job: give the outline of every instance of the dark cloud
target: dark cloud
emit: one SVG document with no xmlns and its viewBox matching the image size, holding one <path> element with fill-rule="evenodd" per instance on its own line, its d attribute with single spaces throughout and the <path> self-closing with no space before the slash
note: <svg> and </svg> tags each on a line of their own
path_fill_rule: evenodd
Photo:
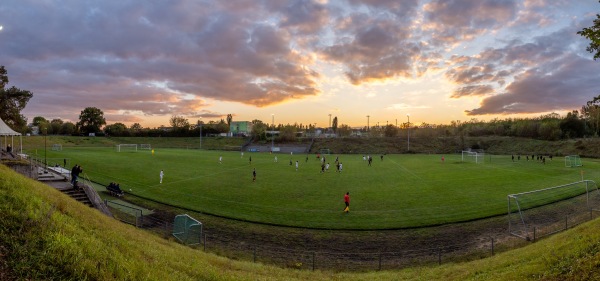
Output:
<svg viewBox="0 0 600 281">
<path fill-rule="evenodd" d="M 280 26 L 284 28 L 290 27 L 295 31 L 302 33 L 309 33 L 307 34 L 318 32 L 329 22 L 329 13 L 327 9 L 324 5 L 307 0 L 296 0 L 283 8 Z"/>
<path fill-rule="evenodd" d="M 432 33 L 431 38 L 433 44 L 452 44 L 460 41 L 473 39 L 476 36 L 495 28 L 501 27 L 515 18 L 517 10 L 517 3 L 513 0 L 482 0 L 478 1 L 464 0 L 435 0 L 425 5 L 426 29 Z"/>
<path fill-rule="evenodd" d="M 503 114 L 534 113 L 575 109 L 580 107 L 597 95 L 600 84 L 597 73 L 597 66 L 593 61 L 573 55 L 566 55 L 551 64 L 541 67 L 532 69 L 515 78 L 515 81 L 507 85 L 505 93 L 485 98 L 479 108 L 466 111 L 468 115 Z"/>
<path fill-rule="evenodd" d="M 36 97 L 28 110 L 35 111 L 45 107 L 32 105 L 37 102 L 60 104 L 64 111 L 72 111 L 73 107 L 88 103 L 101 106 L 107 111 L 121 109 L 140 111 L 148 115 L 155 115 L 191 113 L 204 105 L 202 97 L 262 106 L 319 94 L 316 84 L 319 74 L 311 69 L 310 58 L 292 49 L 293 40 L 289 31 L 276 25 L 314 33 L 327 17 L 323 6 L 301 0 L 290 6 L 281 7 L 281 22 L 264 23 L 264 15 L 278 11 L 266 11 L 272 6 L 263 6 L 253 1 L 232 3 L 188 1 L 164 2 L 141 5 L 134 1 L 100 2 L 91 4 L 81 1 L 66 6 L 55 0 L 38 3 L 10 1 L 2 9 L 3 15 L 9 15 L 8 23 L 14 22 L 15 29 L 4 35 L 11 39 L 0 44 L 0 60 L 7 63 L 10 72 L 22 74 L 16 80 L 21 87 L 33 90 Z M 159 95 L 171 99 L 156 99 Z M 20 18 L 30 19 L 24 23 Z"/>
<path fill-rule="evenodd" d="M 320 50 L 324 59 L 343 64 L 346 68 L 346 74 L 352 84 L 359 84 L 376 80 L 382 80 L 397 77 L 413 77 L 413 67 L 417 64 L 425 64 L 427 60 L 421 61 L 416 60 L 423 56 L 422 51 L 424 47 L 421 42 L 413 42 L 409 40 L 411 29 L 403 20 L 385 17 L 381 18 L 370 18 L 362 14 L 355 14 L 338 22 L 339 29 L 344 31 L 337 42 Z"/>
<path fill-rule="evenodd" d="M 488 95 L 494 92 L 494 89 L 489 85 L 470 85 L 468 86 L 462 87 L 454 91 L 452 95 L 451 94 L 451 98 L 458 98 L 468 96 L 483 96 Z"/>
<path fill-rule="evenodd" d="M 465 111 L 470 115 L 537 113 L 574 109 L 581 106 L 594 95 L 600 85 L 594 66 L 593 61 L 572 52 L 580 44 L 574 27 L 569 27 L 541 36 L 532 37 L 528 43 L 518 40 L 508 41 L 503 47 L 486 49 L 480 53 L 470 57 L 458 56 L 452 57 L 450 63 L 454 65 L 445 72 L 445 77 L 451 81 L 460 85 L 449 97 L 458 98 L 494 94 L 483 99 L 479 108 Z"/>
</svg>

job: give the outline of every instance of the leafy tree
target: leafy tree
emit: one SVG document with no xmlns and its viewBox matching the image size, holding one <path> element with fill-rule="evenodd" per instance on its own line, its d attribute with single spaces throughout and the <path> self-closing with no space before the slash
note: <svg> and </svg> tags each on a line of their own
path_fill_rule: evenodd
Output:
<svg viewBox="0 0 600 281">
<path fill-rule="evenodd" d="M 384 131 L 384 135 L 387 137 L 393 137 L 397 135 L 398 133 L 398 128 L 395 126 L 390 124 L 386 126 L 385 125 Z"/>
<path fill-rule="evenodd" d="M 231 127 L 230 128 L 232 121 L 233 117 L 232 114 L 228 114 L 227 117 L 227 124 L 230 129 Z"/>
<path fill-rule="evenodd" d="M 87 107 L 80 113 L 79 120 L 80 120 L 77 124 L 79 131 L 85 134 L 94 133 L 99 132 L 102 126 L 106 124 L 106 121 L 101 110 L 95 107 Z"/>
<path fill-rule="evenodd" d="M 174 115 L 170 118 L 170 126 L 176 129 L 187 128 L 185 129 L 189 128 L 190 125 L 188 120 L 182 116 Z"/>
<path fill-rule="evenodd" d="M 351 135 L 352 131 L 351 127 L 349 125 L 343 124 L 337 129 L 337 134 L 342 137 L 346 137 Z"/>
<path fill-rule="evenodd" d="M 4 66 L 0 66 L 0 89 L 4 89 L 5 85 L 8 84 L 9 80 L 8 79 L 7 72 Z"/>
<path fill-rule="evenodd" d="M 279 140 L 281 141 L 288 142 L 295 141 L 296 139 L 296 131 L 297 131 L 295 126 L 288 125 L 280 127 L 280 131 Z"/>
<path fill-rule="evenodd" d="M 584 121 L 580 119 L 578 115 L 578 111 L 574 110 L 574 111 L 568 113 L 565 119 L 562 120 L 560 124 L 560 128 L 565 138 L 578 138 L 583 136 L 585 131 L 585 126 Z"/>
<path fill-rule="evenodd" d="M 130 130 L 135 132 L 140 131 L 143 129 L 141 125 L 138 123 L 134 123 L 130 128 Z"/>
<path fill-rule="evenodd" d="M 122 123 L 117 123 L 113 124 L 105 126 L 104 131 L 107 135 L 114 136 L 125 136 L 127 132 L 127 126 Z"/>
<path fill-rule="evenodd" d="M 66 122 L 62 124 L 61 129 L 61 133 L 67 135 L 72 135 L 76 133 L 77 132 L 77 128 L 76 125 L 71 122 Z"/>
<path fill-rule="evenodd" d="M 593 26 L 586 28 L 581 30 L 576 33 L 580 35 L 592 41 L 590 43 L 586 50 L 589 52 L 594 54 L 594 60 L 600 58 L 600 14 L 596 14 L 596 18 L 593 22 Z"/>
<path fill-rule="evenodd" d="M 226 120 L 221 119 L 219 123 L 216 124 L 215 129 L 220 133 L 225 133 L 229 132 L 229 125 L 224 121 Z"/>
<path fill-rule="evenodd" d="M 16 131 L 25 132 L 27 129 L 27 119 L 20 113 L 24 108 L 33 95 L 30 91 L 23 90 L 13 87 L 6 89 L 4 88 L 9 82 L 6 69 L 2 66 L 0 66 L 0 118 L 9 126 Z"/>
<path fill-rule="evenodd" d="M 338 124 L 338 120 L 337 116 L 333 118 L 332 125 L 332 129 L 334 133 L 337 132 Z"/>
<path fill-rule="evenodd" d="M 57 118 L 50 121 L 50 123 L 51 131 L 55 134 L 59 134 L 61 133 L 61 129 L 64 122 L 63 121 L 63 120 Z"/>
<path fill-rule="evenodd" d="M 46 120 L 39 123 L 38 124 L 39 132 L 44 135 L 52 134 L 53 132 L 49 122 Z"/>
<path fill-rule="evenodd" d="M 34 117 L 32 122 L 33 126 L 39 126 L 43 123 L 48 123 L 48 120 L 46 118 L 39 116 L 35 116 L 37 117 Z"/>
<path fill-rule="evenodd" d="M 584 105 L 581 110 L 581 114 L 587 121 L 594 135 L 598 136 L 600 132 L 600 95 L 595 97 Z"/>
<path fill-rule="evenodd" d="M 266 138 L 266 133 L 267 125 L 260 120 L 255 119 L 250 122 L 253 124 L 251 132 L 253 139 L 258 140 L 265 140 Z"/>
</svg>

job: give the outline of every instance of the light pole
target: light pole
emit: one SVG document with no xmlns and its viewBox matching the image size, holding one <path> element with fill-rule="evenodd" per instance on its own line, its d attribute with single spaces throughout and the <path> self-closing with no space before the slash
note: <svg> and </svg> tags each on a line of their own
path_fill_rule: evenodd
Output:
<svg viewBox="0 0 600 281">
<path fill-rule="evenodd" d="M 368 115 L 366 116 L 368 120 L 367 125 L 367 131 L 369 131 L 369 121 L 370 115 Z"/>
<path fill-rule="evenodd" d="M 271 133 L 272 143 L 271 152 L 273 152 L 274 146 L 274 114 L 272 114 L 272 129 Z"/>
<path fill-rule="evenodd" d="M 46 142 L 47 136 L 47 127 L 45 127 L 44 130 L 44 160 L 45 168 L 44 173 L 47 173 L 47 140 Z M 47 126 L 46 124 L 45 126 Z"/>
<path fill-rule="evenodd" d="M 408 135 L 407 133 L 408 137 L 408 151 L 410 151 L 410 115 L 408 114 L 406 115 L 408 119 L 407 129 Z"/>
</svg>

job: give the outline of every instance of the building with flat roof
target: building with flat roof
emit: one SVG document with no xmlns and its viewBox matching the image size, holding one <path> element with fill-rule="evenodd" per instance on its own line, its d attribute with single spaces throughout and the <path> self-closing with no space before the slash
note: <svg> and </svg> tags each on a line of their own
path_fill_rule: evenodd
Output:
<svg viewBox="0 0 600 281">
<path fill-rule="evenodd" d="M 251 134 L 252 128 L 252 123 L 248 121 L 232 121 L 230 125 L 230 135 L 233 136 L 248 136 Z"/>
</svg>

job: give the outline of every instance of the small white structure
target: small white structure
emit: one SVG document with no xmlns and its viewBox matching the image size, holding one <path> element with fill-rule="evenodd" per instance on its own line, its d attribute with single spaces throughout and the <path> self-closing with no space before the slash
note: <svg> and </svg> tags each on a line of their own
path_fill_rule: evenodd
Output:
<svg viewBox="0 0 600 281">
<path fill-rule="evenodd" d="M 1 118 L 0 120 L 0 148 L 5 149 L 8 145 L 8 141 L 7 137 L 10 136 L 10 143 L 13 150 L 11 151 L 15 152 L 14 147 L 14 136 L 19 136 L 20 138 L 20 148 L 18 152 L 18 153 L 22 153 L 22 136 L 20 133 L 16 132 L 9 127 Z"/>
</svg>

